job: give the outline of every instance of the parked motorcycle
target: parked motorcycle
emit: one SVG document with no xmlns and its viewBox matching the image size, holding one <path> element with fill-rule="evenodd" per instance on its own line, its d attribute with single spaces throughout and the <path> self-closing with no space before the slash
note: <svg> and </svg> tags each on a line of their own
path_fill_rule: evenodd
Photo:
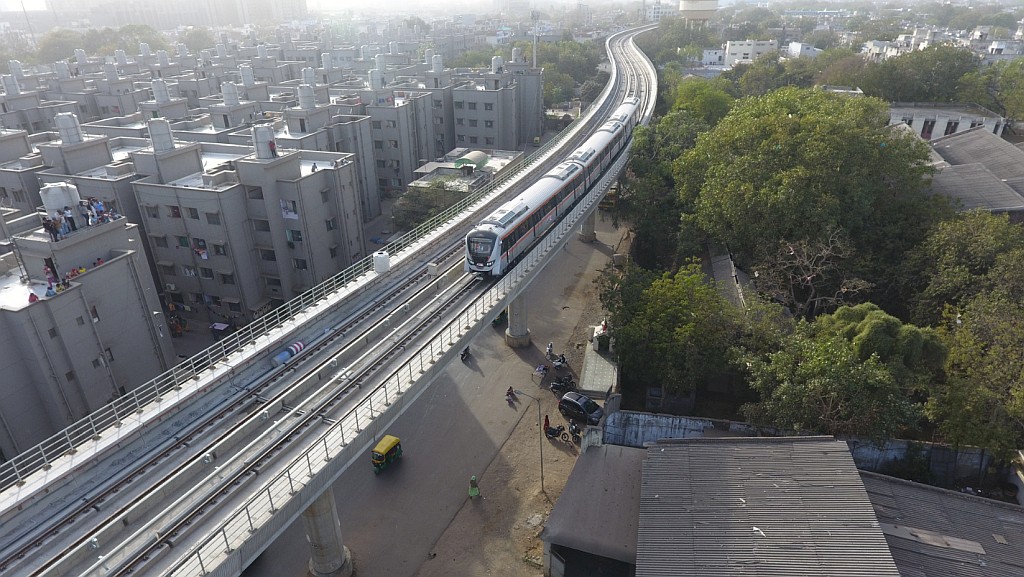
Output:
<svg viewBox="0 0 1024 577">
<path fill-rule="evenodd" d="M 556 377 L 549 385 L 551 391 L 560 395 L 570 391 L 576 390 L 577 386 L 571 375 L 565 375 L 560 377 Z"/>
<path fill-rule="evenodd" d="M 560 424 L 553 427 L 547 427 L 545 431 L 545 435 L 550 441 L 557 438 L 563 441 L 568 442 L 570 438 L 569 434 L 565 430 L 565 426 Z"/>
<path fill-rule="evenodd" d="M 581 443 L 581 435 L 582 429 L 574 420 L 570 420 L 569 425 L 569 429 L 568 431 L 571 436 L 573 442 L 578 445 Z"/>
</svg>

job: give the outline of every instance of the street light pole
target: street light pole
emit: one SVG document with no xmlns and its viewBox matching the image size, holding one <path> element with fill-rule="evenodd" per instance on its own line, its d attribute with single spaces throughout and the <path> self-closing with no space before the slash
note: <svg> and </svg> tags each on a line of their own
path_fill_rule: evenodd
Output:
<svg viewBox="0 0 1024 577">
<path fill-rule="evenodd" d="M 544 484 L 544 461 L 543 457 L 544 433 L 541 418 L 541 414 L 540 399 L 529 394 L 521 390 L 516 389 L 514 394 L 526 396 L 536 401 L 538 412 L 539 441 L 540 453 L 540 477 L 541 491 L 546 497 L 546 492 Z"/>
</svg>

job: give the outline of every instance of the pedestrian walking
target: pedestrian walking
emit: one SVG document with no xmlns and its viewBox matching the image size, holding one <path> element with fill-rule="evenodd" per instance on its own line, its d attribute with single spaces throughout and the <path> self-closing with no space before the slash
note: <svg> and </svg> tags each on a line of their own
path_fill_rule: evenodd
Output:
<svg viewBox="0 0 1024 577">
<path fill-rule="evenodd" d="M 474 474 L 471 478 L 469 482 L 469 497 L 472 499 L 476 497 L 480 496 L 480 490 L 478 484 L 477 478 Z"/>
</svg>

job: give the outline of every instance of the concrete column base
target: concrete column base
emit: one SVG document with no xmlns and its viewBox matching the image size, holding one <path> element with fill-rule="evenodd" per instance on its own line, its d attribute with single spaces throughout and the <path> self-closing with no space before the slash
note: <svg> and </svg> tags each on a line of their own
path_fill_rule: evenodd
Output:
<svg viewBox="0 0 1024 577">
<path fill-rule="evenodd" d="M 310 561 L 308 575 L 310 577 L 351 577 L 354 573 L 354 566 L 352 560 L 350 551 L 346 546 L 342 546 L 342 563 L 340 567 L 333 571 L 328 573 L 324 573 L 319 571 L 315 568 L 312 560 Z"/>
<path fill-rule="evenodd" d="M 596 238 L 596 213 L 593 212 L 583 220 L 577 235 L 578 240 L 585 243 L 595 242 Z"/>
<path fill-rule="evenodd" d="M 528 329 L 524 335 L 512 335 L 507 328 L 505 334 L 505 339 L 506 345 L 512 348 L 523 348 L 528 347 L 531 343 L 531 335 Z"/>
</svg>

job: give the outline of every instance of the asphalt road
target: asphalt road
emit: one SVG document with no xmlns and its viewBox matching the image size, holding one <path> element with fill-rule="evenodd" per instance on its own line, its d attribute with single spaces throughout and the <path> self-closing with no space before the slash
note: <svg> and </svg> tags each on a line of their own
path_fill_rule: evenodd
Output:
<svg viewBox="0 0 1024 577">
<path fill-rule="evenodd" d="M 521 418 L 537 418 L 533 410 L 518 410 L 505 403 L 504 392 L 508 385 L 543 395 L 532 375 L 532 368 L 543 361 L 546 342 L 566 343 L 579 317 L 580 308 L 570 303 L 578 283 L 590 282 L 595 263 L 607 262 L 610 249 L 599 241 L 617 237 L 609 223 L 598 221 L 599 243 L 585 245 L 573 238 L 527 291 L 528 320 L 533 342 L 529 348 L 514 350 L 504 345 L 503 329 L 486 327 L 472 344 L 470 358 L 464 363 L 455 360 L 387 432 L 402 438 L 403 456 L 399 462 L 375 477 L 367 454 L 363 467 L 358 463 L 347 469 L 333 486 L 345 544 L 351 550 L 358 577 L 413 577 L 466 500 L 469 476 L 484 472 Z M 301 520 L 295 522 L 242 574 L 247 577 L 301 577 L 307 574 L 309 551 Z M 486 494 L 500 480 L 486 479 L 482 487 Z"/>
</svg>

